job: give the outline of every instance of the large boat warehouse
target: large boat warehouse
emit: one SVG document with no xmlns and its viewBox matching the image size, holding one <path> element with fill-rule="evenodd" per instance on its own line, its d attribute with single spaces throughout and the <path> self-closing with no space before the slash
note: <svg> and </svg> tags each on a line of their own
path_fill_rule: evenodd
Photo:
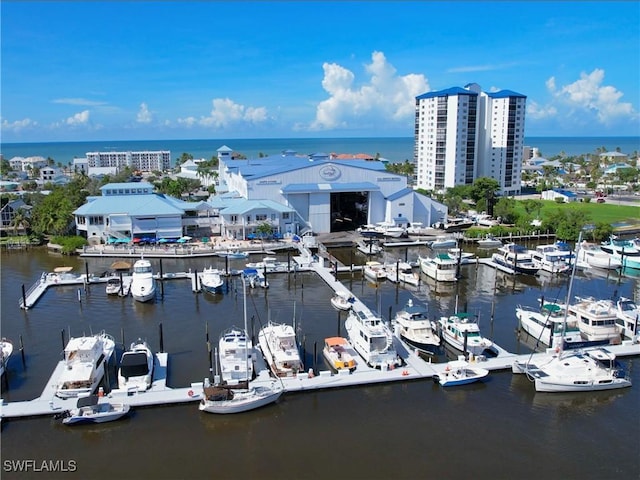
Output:
<svg viewBox="0 0 640 480">
<path fill-rule="evenodd" d="M 219 168 L 217 193 L 205 202 L 184 202 L 154 193 L 151 185 L 143 183 L 111 184 L 102 187 L 102 196 L 89 198 L 87 203 L 75 211 L 77 231 L 94 242 L 145 236 L 156 238 L 194 234 L 218 233 L 230 238 L 244 238 L 257 232 L 257 227 L 267 222 L 280 235 L 303 234 L 309 231 L 320 233 L 352 230 L 362 225 L 382 222 L 405 227 L 412 221 L 430 225 L 446 218 L 447 207 L 407 187 L 407 177 L 386 171 L 384 162 L 373 160 L 351 159 L 344 160 L 322 153 L 302 155 L 289 151 L 256 159 L 234 159 L 230 148 L 224 146 L 218 149 Z"/>
</svg>

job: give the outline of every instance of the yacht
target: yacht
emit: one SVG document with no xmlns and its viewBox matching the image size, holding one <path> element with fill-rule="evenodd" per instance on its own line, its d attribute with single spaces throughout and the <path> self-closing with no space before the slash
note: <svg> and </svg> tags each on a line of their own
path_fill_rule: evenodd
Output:
<svg viewBox="0 0 640 480">
<path fill-rule="evenodd" d="M 534 263 L 530 252 L 522 246 L 511 243 L 498 248 L 498 252 L 492 254 L 491 261 L 501 269 L 511 274 L 523 273 L 532 275 L 538 272 L 539 266 Z"/>
<path fill-rule="evenodd" d="M 565 306 L 555 303 L 543 303 L 540 309 L 536 310 L 528 307 L 520 306 L 516 307 L 516 317 L 518 318 L 521 328 L 528 334 L 545 345 L 552 347 L 572 348 L 571 345 L 580 346 L 584 343 L 575 316 L 567 316 L 565 321 Z"/>
<path fill-rule="evenodd" d="M 132 297 L 139 302 L 146 302 L 151 300 L 155 297 L 156 291 L 155 279 L 154 279 L 151 265 L 149 261 L 143 258 L 134 262 L 132 280 L 130 290 Z"/>
<path fill-rule="evenodd" d="M 323 355 L 332 370 L 338 371 L 341 370 L 346 370 L 353 372 L 356 368 L 356 353 L 348 340 L 342 337 L 330 337 L 325 339 L 323 351 Z"/>
<path fill-rule="evenodd" d="M 233 414 L 253 410 L 276 402 L 284 392 L 283 384 L 272 381 L 270 385 L 251 386 L 250 381 L 253 375 L 253 361 L 251 357 L 252 347 L 247 335 L 247 316 L 246 291 L 247 277 L 242 275 L 243 294 L 244 330 L 233 328 L 222 334 L 219 343 L 220 348 L 219 359 L 222 366 L 222 381 L 218 378 L 214 378 L 215 383 L 211 385 L 210 378 L 205 378 L 203 382 L 203 396 L 199 404 L 199 410 L 207 413 L 222 414 Z"/>
<path fill-rule="evenodd" d="M 636 304 L 632 299 L 621 297 L 616 301 L 617 319 L 616 321 L 621 329 L 621 335 L 626 338 L 633 339 L 638 335 L 638 327 L 640 324 L 640 306 Z"/>
<path fill-rule="evenodd" d="M 64 366 L 56 384 L 56 396 L 63 398 L 68 398 L 91 394 L 98 386 L 104 375 L 105 369 L 115 349 L 115 343 L 112 337 L 103 332 L 96 335 L 71 338 L 64 349 Z"/>
<path fill-rule="evenodd" d="M 365 263 L 363 268 L 363 272 L 366 277 L 375 282 L 386 279 L 387 278 L 387 274 L 385 270 L 384 265 L 379 262 L 375 261 L 369 261 Z"/>
<path fill-rule="evenodd" d="M 456 282 L 458 279 L 458 261 L 446 253 L 441 253 L 433 257 L 418 257 L 418 261 L 422 272 L 429 277 L 439 282 Z"/>
<path fill-rule="evenodd" d="M 441 317 L 439 321 L 440 332 L 444 341 L 456 350 L 471 354 L 476 357 L 480 356 L 489 357 L 497 357 L 498 351 L 492 341 L 483 337 L 480 332 L 479 326 L 475 321 L 471 319 L 469 314 L 465 313 L 458 313 L 447 317 Z"/>
<path fill-rule="evenodd" d="M 515 362 L 512 367 L 513 373 L 525 373 L 534 383 L 536 392 L 579 392 L 618 389 L 631 386 L 631 381 L 619 367 L 614 354 L 602 347 L 581 349 L 564 351 L 560 349 L 557 353 L 545 358 L 541 358 L 538 364 Z"/>
<path fill-rule="evenodd" d="M 612 236 L 608 241 L 602 242 L 601 249 L 607 253 L 611 254 L 622 255 L 629 257 L 640 257 L 640 247 L 637 241 L 631 240 L 625 240 Z"/>
<path fill-rule="evenodd" d="M 581 268 L 596 268 L 612 270 L 619 269 L 622 265 L 621 260 L 615 256 L 604 251 L 600 246 L 586 242 L 582 242 L 576 252 L 576 260 Z"/>
<path fill-rule="evenodd" d="M 220 366 L 222 381 L 230 384 L 238 382 L 251 381 L 253 377 L 253 357 L 252 359 L 253 346 L 252 342 L 244 330 L 236 327 L 231 327 L 222 333 L 219 340 L 219 348 L 218 355 Z"/>
<path fill-rule="evenodd" d="M 440 346 L 440 339 L 436 332 L 435 324 L 427 318 L 427 309 L 422 306 L 414 305 L 412 300 L 410 299 L 403 310 L 399 311 L 394 318 L 394 323 L 396 332 L 402 340 L 419 351 L 429 354 L 437 354 Z"/>
<path fill-rule="evenodd" d="M 393 343 L 393 334 L 387 325 L 383 322 L 381 318 L 368 311 L 358 310 L 351 309 L 345 323 L 345 328 L 348 334 L 348 338 L 356 350 L 369 366 L 382 369 L 391 369 L 401 365 L 402 362 L 395 349 Z"/>
<path fill-rule="evenodd" d="M 132 343 L 129 349 L 122 354 L 118 374 L 118 388 L 130 391 L 134 390 L 139 391 L 146 391 L 151 387 L 153 379 L 154 361 L 154 357 L 148 345 L 145 341 L 140 339 Z"/>
<path fill-rule="evenodd" d="M 617 310 L 615 304 L 610 300 L 597 300 L 590 297 L 588 298 L 579 298 L 577 303 L 569 305 L 568 312 L 577 318 L 578 325 L 583 336 L 590 341 L 602 341 L 607 340 L 618 344 L 620 340 L 620 326 L 616 323 L 617 317 Z"/>
<path fill-rule="evenodd" d="M 535 250 L 530 251 L 533 263 L 538 266 L 539 270 L 554 274 L 559 273 L 564 273 L 570 270 L 571 253 L 564 250 L 560 250 L 555 244 L 537 246 Z"/>
<path fill-rule="evenodd" d="M 208 267 L 203 269 L 199 276 L 201 284 L 201 287 L 205 292 L 214 294 L 219 293 L 224 285 L 224 280 L 222 279 L 221 272 L 217 269 L 212 267 Z"/>
<path fill-rule="evenodd" d="M 279 262 L 275 256 L 265 256 L 261 261 L 257 262 L 252 262 L 245 264 L 246 268 L 259 270 L 260 271 L 273 272 L 280 271 L 280 272 L 288 270 L 288 264 L 283 262 Z"/>
<path fill-rule="evenodd" d="M 419 284 L 419 275 L 413 271 L 412 266 L 406 262 L 398 262 L 387 264 L 384 267 L 387 279 L 395 283 L 401 282 L 416 286 Z"/>
<path fill-rule="evenodd" d="M 279 377 L 293 376 L 304 369 L 303 363 L 298 348 L 295 332 L 292 326 L 285 324 L 278 324 L 270 322 L 259 331 L 258 338 L 260 348 L 273 374 Z"/>
</svg>

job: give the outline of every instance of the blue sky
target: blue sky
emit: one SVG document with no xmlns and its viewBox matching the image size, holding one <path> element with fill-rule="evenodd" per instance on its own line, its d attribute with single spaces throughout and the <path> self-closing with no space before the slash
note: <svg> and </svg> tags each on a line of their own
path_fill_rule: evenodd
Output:
<svg viewBox="0 0 640 480">
<path fill-rule="evenodd" d="M 464 2 L 375 1 L 203 2 L 18 2 L 6 0 L 1 3 L 1 130 L 3 142 L 240 138 L 413 136 L 414 96 L 430 91 L 477 82 L 485 91 L 509 89 L 527 96 L 526 136 L 617 136 L 640 135 L 640 2 Z"/>
</svg>

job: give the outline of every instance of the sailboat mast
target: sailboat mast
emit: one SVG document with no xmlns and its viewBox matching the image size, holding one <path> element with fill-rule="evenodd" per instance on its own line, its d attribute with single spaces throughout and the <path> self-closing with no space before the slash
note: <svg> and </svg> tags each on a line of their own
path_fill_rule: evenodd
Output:
<svg viewBox="0 0 640 480">
<path fill-rule="evenodd" d="M 576 245 L 576 251 L 569 283 L 568 288 L 563 320 L 562 336 L 560 348 L 562 349 L 564 346 L 564 337 L 566 330 L 568 311 L 570 302 L 574 279 L 577 267 L 577 260 L 581 242 L 582 240 L 582 231 L 580 231 L 578 241 Z"/>
<path fill-rule="evenodd" d="M 247 374 L 247 382 L 251 381 L 250 380 L 249 375 L 249 364 L 248 341 L 249 335 L 248 331 L 247 318 L 247 309 L 246 286 L 246 280 L 244 275 L 242 275 L 243 295 L 243 311 L 244 323 L 245 345 L 245 366 Z"/>
</svg>

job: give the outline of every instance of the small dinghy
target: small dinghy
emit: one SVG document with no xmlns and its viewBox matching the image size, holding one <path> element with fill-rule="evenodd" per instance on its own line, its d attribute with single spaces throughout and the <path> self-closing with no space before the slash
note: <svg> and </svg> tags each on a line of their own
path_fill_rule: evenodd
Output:
<svg viewBox="0 0 640 480">
<path fill-rule="evenodd" d="M 434 380 L 444 387 L 463 385 L 476 382 L 482 379 L 488 375 L 489 371 L 486 369 L 470 365 L 464 358 L 464 356 L 459 356 L 458 360 L 448 362 L 443 373 L 434 375 Z"/>
<path fill-rule="evenodd" d="M 130 405 L 119 403 L 109 403 L 104 397 L 102 402 L 97 394 L 78 398 L 76 408 L 68 410 L 60 414 L 56 415 L 56 419 L 62 419 L 62 423 L 66 425 L 76 425 L 83 424 L 104 423 L 120 419 L 128 413 L 130 409 Z"/>
</svg>

